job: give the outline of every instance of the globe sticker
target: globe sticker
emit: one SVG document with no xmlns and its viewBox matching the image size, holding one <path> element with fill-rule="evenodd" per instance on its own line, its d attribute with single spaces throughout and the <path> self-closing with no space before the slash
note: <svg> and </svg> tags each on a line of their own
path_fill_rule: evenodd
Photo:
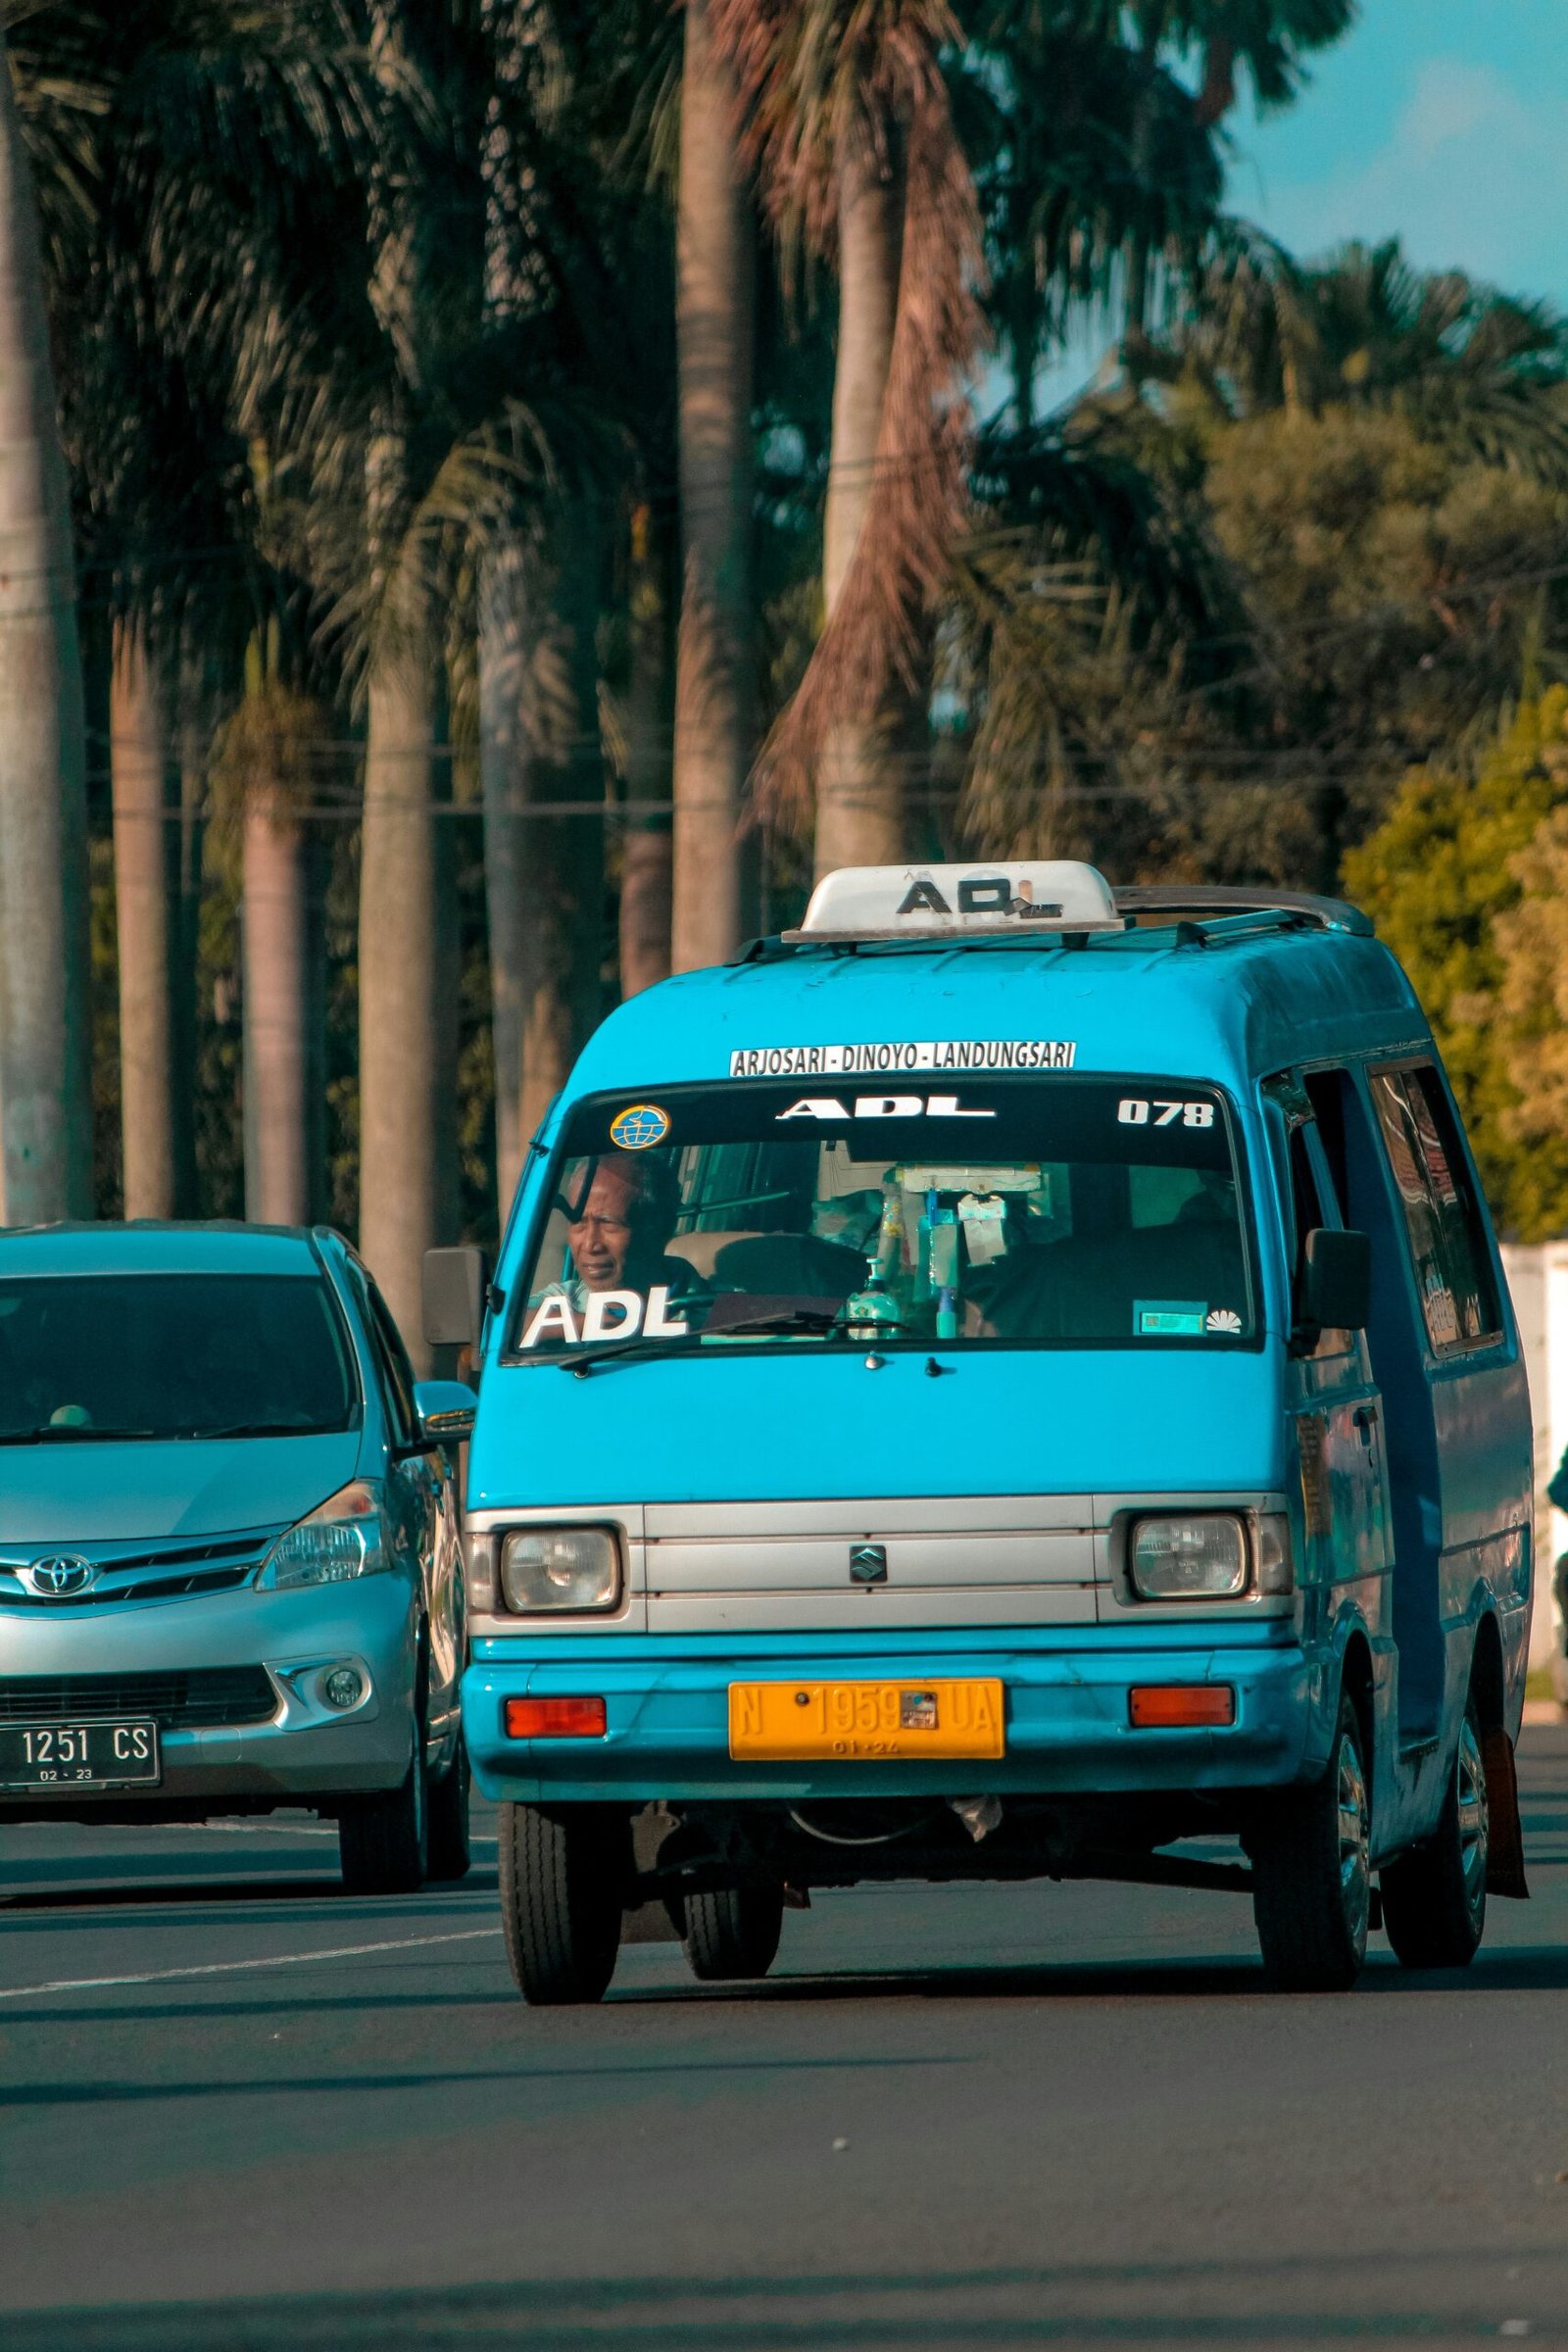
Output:
<svg viewBox="0 0 1568 2352">
<path fill-rule="evenodd" d="M 623 1109 L 612 1122 L 609 1130 L 612 1141 L 623 1151 L 641 1151 L 658 1145 L 667 1135 L 670 1125 L 668 1114 L 660 1106 L 639 1104 Z"/>
</svg>

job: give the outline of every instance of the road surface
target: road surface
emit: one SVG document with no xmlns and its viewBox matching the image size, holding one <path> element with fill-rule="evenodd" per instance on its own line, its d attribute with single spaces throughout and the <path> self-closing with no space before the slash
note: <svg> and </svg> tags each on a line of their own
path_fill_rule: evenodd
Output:
<svg viewBox="0 0 1568 2352">
<path fill-rule="evenodd" d="M 388 2352 L 518 2344 L 531 2352 L 765 2352 L 1035 2346 L 1568 2343 L 1568 1732 L 1527 1733 L 1523 1791 L 1533 1902 L 1494 1904 L 1484 1952 L 1467 1979 L 1402 1973 L 1380 1940 L 1361 1990 L 1348 1998 L 1272 1996 L 1261 1988 L 1246 1903 L 1230 1895 L 1098 1886 L 838 1892 L 788 1918 L 778 1969 L 762 1988 L 698 1988 L 673 1945 L 629 1946 L 602 2010 L 530 2013 L 512 1994 L 496 1922 L 493 1839 L 463 1888 L 406 1900 L 349 1901 L 336 1887 L 334 1839 L 305 1822 L 138 1832 L 0 1828 L 0 2337 L 6 2352 L 286 2352 L 325 2345 Z"/>
</svg>

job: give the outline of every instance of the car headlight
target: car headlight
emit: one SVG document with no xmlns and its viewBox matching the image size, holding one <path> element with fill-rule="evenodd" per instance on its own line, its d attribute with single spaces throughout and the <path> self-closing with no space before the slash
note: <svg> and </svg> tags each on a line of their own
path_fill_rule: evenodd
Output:
<svg viewBox="0 0 1568 2352">
<path fill-rule="evenodd" d="M 1130 1533 L 1129 1565 L 1133 1588 L 1143 1599 L 1169 1600 L 1229 1597 L 1243 1593 L 1248 1588 L 1250 1560 L 1247 1528 L 1240 1518 L 1227 1514 L 1163 1515 L 1137 1520 Z"/>
<path fill-rule="evenodd" d="M 501 1543 L 500 1579 L 504 1607 L 514 1612 L 605 1610 L 615 1606 L 620 1594 L 620 1550 L 614 1532 L 601 1527 L 523 1528 L 506 1533 Z"/>
<path fill-rule="evenodd" d="M 393 1562 L 385 1535 L 380 1485 L 373 1481 L 357 1480 L 344 1487 L 284 1534 L 269 1551 L 256 1581 L 260 1590 L 281 1590 L 347 1582 L 390 1568 Z"/>
</svg>

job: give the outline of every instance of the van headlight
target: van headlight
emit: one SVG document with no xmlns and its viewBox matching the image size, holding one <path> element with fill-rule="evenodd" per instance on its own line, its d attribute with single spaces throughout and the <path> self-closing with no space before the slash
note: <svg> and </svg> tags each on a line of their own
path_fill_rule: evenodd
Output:
<svg viewBox="0 0 1568 2352">
<path fill-rule="evenodd" d="M 341 1583 L 388 1569 L 393 1563 L 385 1533 L 380 1485 L 376 1481 L 359 1480 L 349 1483 L 281 1536 L 267 1555 L 257 1578 L 258 1590 L 285 1590 Z"/>
<path fill-rule="evenodd" d="M 519 1528 L 503 1535 L 500 1550 L 500 1582 L 504 1606 L 514 1613 L 607 1610 L 615 1606 L 620 1594 L 620 1557 L 618 1542 L 612 1530 L 597 1527 Z"/>
<path fill-rule="evenodd" d="M 1128 1557 L 1132 1586 L 1140 1597 L 1151 1600 L 1207 1599 L 1236 1596 L 1248 1591 L 1251 1552 L 1244 1520 L 1229 1514 L 1207 1513 L 1150 1517 L 1137 1520 L 1131 1528 Z"/>
</svg>

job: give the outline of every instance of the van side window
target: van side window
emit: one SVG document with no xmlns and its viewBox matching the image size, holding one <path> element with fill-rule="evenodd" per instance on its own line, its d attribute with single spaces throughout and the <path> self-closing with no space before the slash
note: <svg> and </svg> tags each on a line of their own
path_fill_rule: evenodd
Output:
<svg viewBox="0 0 1568 2352">
<path fill-rule="evenodd" d="M 1345 1072 L 1339 1069 L 1307 1071 L 1302 1082 L 1314 1114 L 1316 1126 L 1344 1218 L 1348 1221 L 1348 1181 L 1345 1109 Z"/>
<path fill-rule="evenodd" d="M 1486 1238 L 1450 1112 L 1435 1070 L 1429 1064 L 1404 1068 L 1368 1070 L 1369 1088 L 1401 1202 L 1428 1335 L 1435 1352 L 1449 1352 L 1483 1344 L 1500 1333 L 1500 1317 Z"/>
</svg>

